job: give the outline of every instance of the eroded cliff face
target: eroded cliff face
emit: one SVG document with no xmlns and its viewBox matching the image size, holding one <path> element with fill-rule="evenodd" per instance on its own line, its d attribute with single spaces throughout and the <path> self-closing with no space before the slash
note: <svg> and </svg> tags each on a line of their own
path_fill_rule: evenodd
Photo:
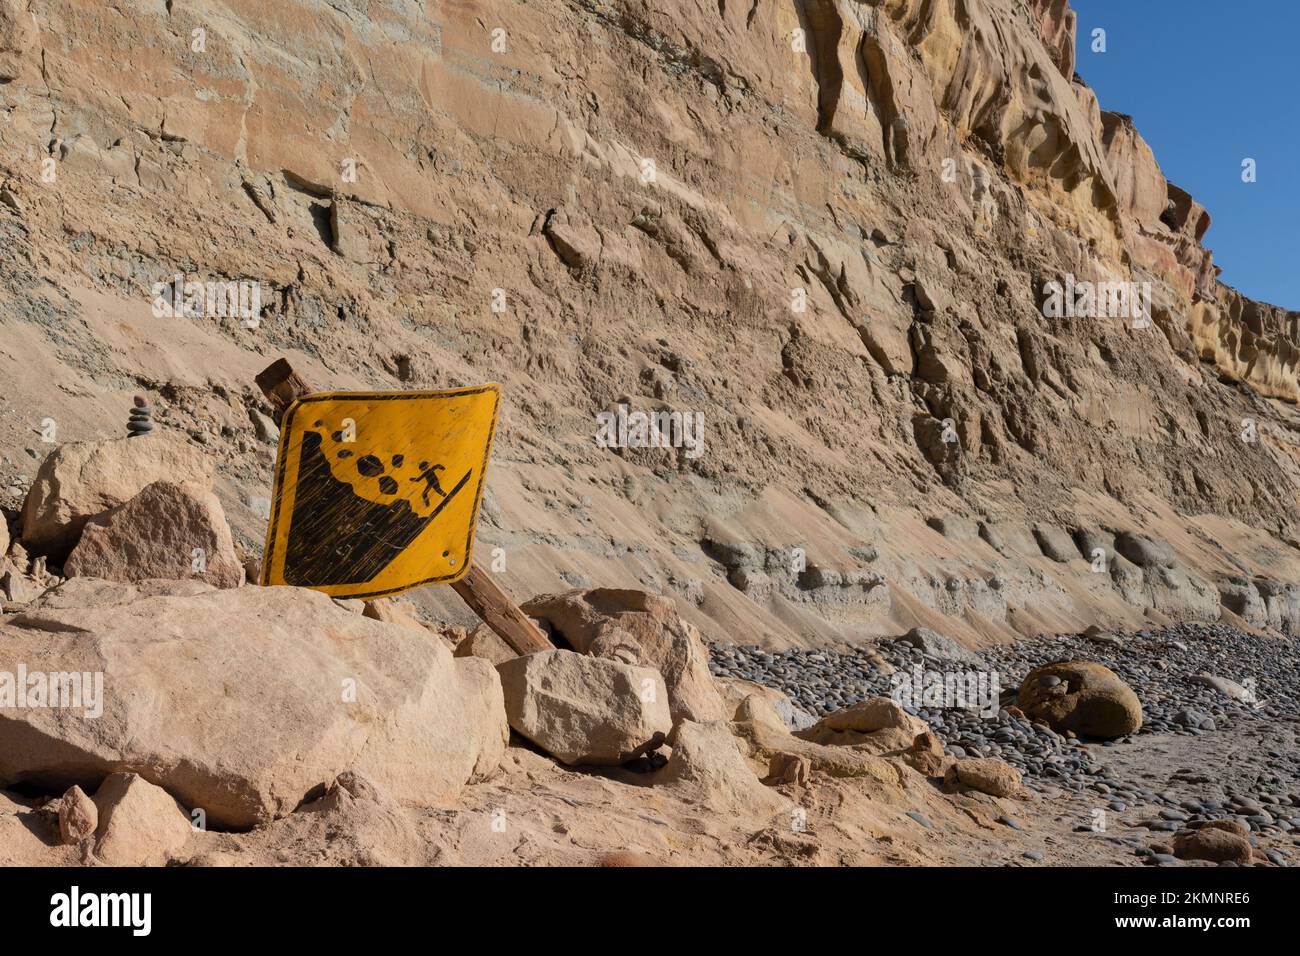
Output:
<svg viewBox="0 0 1300 956">
<path fill-rule="evenodd" d="M 43 454 L 40 422 L 57 421 L 59 441 L 120 433 L 132 391 L 156 391 L 168 417 L 221 462 L 227 511 L 247 548 L 259 548 L 272 450 L 258 440 L 247 409 L 260 403 L 252 375 L 284 353 L 319 387 L 427 388 L 497 379 L 506 398 L 480 549 L 503 548 L 507 585 L 521 597 L 568 583 L 650 586 L 673 594 L 710 635 L 777 645 L 849 641 L 927 622 L 975 643 L 1090 624 L 1228 615 L 1293 631 L 1300 623 L 1300 553 L 1293 516 L 1300 482 L 1295 314 L 1244 299 L 1215 280 L 1203 208 L 1166 178 L 1129 118 L 1105 112 L 1073 70 L 1075 16 L 1063 0 L 743 0 L 468 2 L 0 0 L 0 442 L 10 511 Z M 265 306 L 256 329 L 228 316 L 154 317 L 154 287 L 175 278 L 256 280 Z M 598 447 L 595 414 L 618 406 L 703 414 L 705 450 Z M 1044 315 L 1044 287 L 1063 278 L 1151 283 L 1153 323 Z M 433 588 L 421 598 L 454 615 L 456 600 Z"/>
</svg>

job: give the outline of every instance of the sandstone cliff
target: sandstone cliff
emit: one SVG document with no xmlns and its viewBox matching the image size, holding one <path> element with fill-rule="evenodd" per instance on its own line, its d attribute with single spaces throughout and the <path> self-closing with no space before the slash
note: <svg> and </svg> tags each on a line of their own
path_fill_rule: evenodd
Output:
<svg viewBox="0 0 1300 956">
<path fill-rule="evenodd" d="M 500 380 L 506 400 L 479 549 L 503 548 L 508 586 L 521 596 L 589 583 L 670 592 L 705 633 L 774 645 L 846 642 L 939 621 L 970 644 L 1103 623 L 1229 616 L 1294 632 L 1300 624 L 1300 545 L 1293 516 L 1300 480 L 1296 313 L 1248 300 L 1218 282 L 1205 238 L 1209 214 L 1164 174 L 1129 118 L 1105 111 L 1073 68 L 1075 19 L 1065 0 L 656 0 L 501 2 L 246 0 L 0 0 L 0 505 L 16 513 L 54 424 L 58 442 L 121 433 L 132 392 L 156 393 L 162 426 L 202 447 L 218 463 L 218 490 L 244 547 L 259 548 L 273 453 L 257 423 L 256 371 L 286 353 L 322 387 L 420 388 Z M 706 451 L 598 448 L 594 415 L 618 406 L 704 413 Z M 1063 277 L 1151 284 L 1153 323 L 1044 315 L 1044 286 Z M 177 280 L 259 282 L 263 314 L 254 329 L 229 316 L 155 317 L 156 288 Z M 464 612 L 441 588 L 421 594 L 447 616 Z"/>
</svg>

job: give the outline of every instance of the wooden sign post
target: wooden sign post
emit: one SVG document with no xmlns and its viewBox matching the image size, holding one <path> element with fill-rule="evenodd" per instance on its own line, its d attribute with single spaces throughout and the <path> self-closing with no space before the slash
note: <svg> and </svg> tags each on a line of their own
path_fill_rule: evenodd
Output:
<svg viewBox="0 0 1300 956">
<path fill-rule="evenodd" d="M 491 574 L 472 563 L 465 575 L 451 585 L 473 612 L 521 656 L 555 648 L 546 637 L 496 582 Z M 272 406 L 277 422 L 282 422 L 286 411 L 295 402 L 311 394 L 313 389 L 290 365 L 285 359 L 281 358 L 257 375 L 255 381 Z"/>
</svg>

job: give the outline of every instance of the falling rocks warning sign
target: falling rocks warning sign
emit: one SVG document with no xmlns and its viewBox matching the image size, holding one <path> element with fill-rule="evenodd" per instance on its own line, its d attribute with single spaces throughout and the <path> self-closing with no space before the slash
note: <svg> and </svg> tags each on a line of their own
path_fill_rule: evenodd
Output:
<svg viewBox="0 0 1300 956">
<path fill-rule="evenodd" d="M 283 419 L 261 584 L 313 588 L 337 598 L 374 598 L 434 583 L 451 583 L 465 574 L 472 560 L 473 539 L 499 407 L 499 386 L 493 385 L 434 392 L 325 393 L 309 395 L 292 404 Z"/>
</svg>

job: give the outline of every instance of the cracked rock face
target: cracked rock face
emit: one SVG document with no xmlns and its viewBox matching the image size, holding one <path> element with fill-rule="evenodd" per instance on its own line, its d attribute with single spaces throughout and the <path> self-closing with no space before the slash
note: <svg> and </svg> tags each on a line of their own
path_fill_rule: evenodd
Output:
<svg viewBox="0 0 1300 956">
<path fill-rule="evenodd" d="M 342 389 L 427 389 L 496 380 L 515 426 L 499 431 L 480 541 L 511 552 L 505 583 L 521 596 L 606 585 L 681 597 L 680 617 L 708 639 L 818 648 L 899 635 L 922 623 L 970 648 L 1029 635 L 1236 615 L 1247 623 L 1300 633 L 1300 527 L 1295 526 L 1300 418 L 1282 399 L 1299 397 L 1295 315 L 1219 284 L 1205 239 L 1210 212 L 1166 177 L 1136 122 L 1108 109 L 1072 71 L 1076 17 L 1064 0 L 767 4 L 557 3 L 455 5 L 279 3 L 227 12 L 204 0 L 156 7 L 2 0 L 0 26 L 4 121 L 0 123 L 0 381 L 17 415 L 0 417 L 0 505 L 21 509 L 30 484 L 42 509 L 50 499 L 31 429 L 47 417 L 59 425 L 55 448 L 120 432 L 120 399 L 144 388 L 156 413 L 148 441 L 174 439 L 209 462 L 235 544 L 253 559 L 264 541 L 272 438 L 250 379 L 274 350 L 299 355 L 311 381 Z M 1071 275 L 1092 282 L 1114 275 L 1153 287 L 1152 326 L 1044 314 L 1045 286 Z M 703 415 L 706 449 L 597 446 L 591 417 L 622 403 L 637 411 Z M 250 279 L 262 290 L 258 327 L 213 312 L 159 319 L 152 306 L 180 280 Z M 175 474 L 144 471 L 111 500 L 24 528 L 19 545 L 60 571 L 78 523 Z M 666 669 L 674 717 L 717 721 L 712 702 L 688 704 Z M 458 613 L 433 591 L 418 597 L 430 614 Z M 601 646 L 626 662 L 633 648 L 616 634 Z"/>
</svg>

